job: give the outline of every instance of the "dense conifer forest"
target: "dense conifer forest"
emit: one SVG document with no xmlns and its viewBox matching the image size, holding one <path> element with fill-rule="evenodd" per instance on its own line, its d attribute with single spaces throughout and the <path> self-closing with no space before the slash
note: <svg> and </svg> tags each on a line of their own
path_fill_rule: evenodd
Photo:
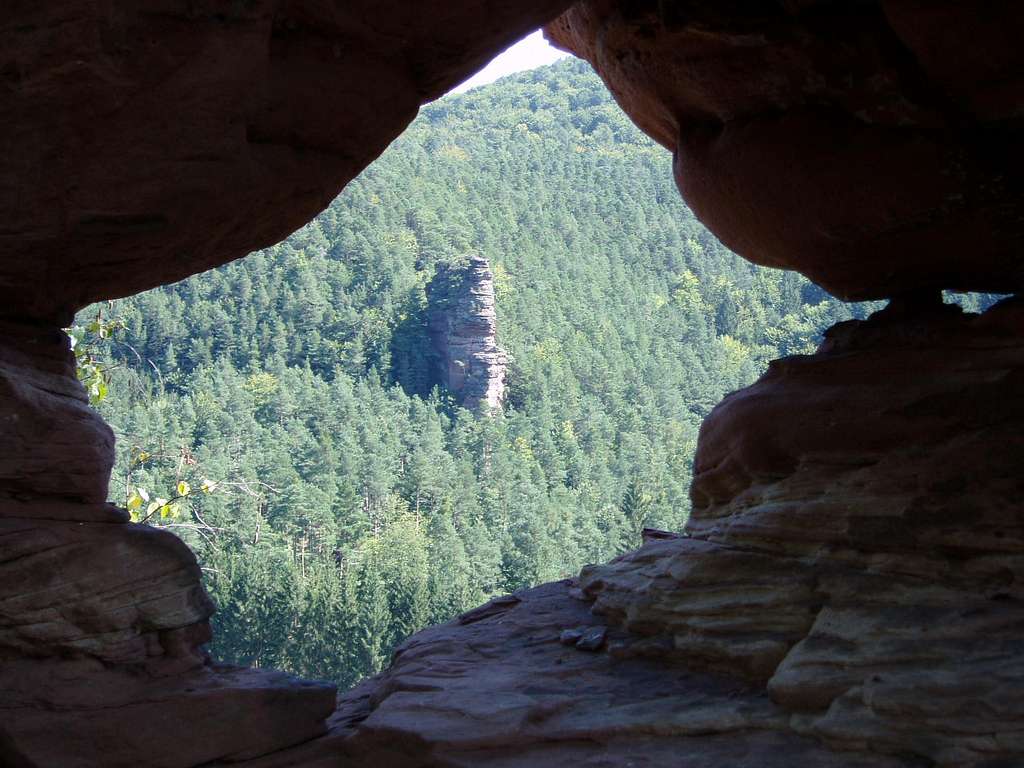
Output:
<svg viewBox="0 0 1024 768">
<path fill-rule="evenodd" d="M 754 268 L 717 243 L 682 203 L 671 179 L 670 157 L 633 127 L 585 64 L 570 60 L 436 102 L 315 220 L 277 246 L 189 280 L 82 312 L 82 349 L 95 347 L 109 369 L 109 394 L 99 406 L 119 437 L 110 497 L 140 520 L 174 530 L 197 552 L 218 609 L 212 653 L 223 661 L 279 668 L 348 685 L 381 668 L 394 645 L 421 626 L 446 620 L 492 595 L 567 576 L 636 545 L 643 527 L 679 529 L 686 520 L 693 453 L 700 421 L 726 393 L 752 382 L 771 358 L 813 351 L 822 328 L 870 308 L 837 302 L 796 274 Z M 425 324 L 426 286 L 441 263 L 457 265 L 471 253 L 486 256 L 495 274 L 500 344 L 510 353 L 509 394 L 502 413 L 471 415 L 432 383 Z"/>
</svg>

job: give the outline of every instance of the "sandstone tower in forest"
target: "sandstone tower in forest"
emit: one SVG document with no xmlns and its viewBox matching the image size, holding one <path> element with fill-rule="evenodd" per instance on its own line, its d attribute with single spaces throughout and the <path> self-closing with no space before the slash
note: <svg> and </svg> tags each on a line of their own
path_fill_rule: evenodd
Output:
<svg viewBox="0 0 1024 768">
<path fill-rule="evenodd" d="M 436 358 L 435 380 L 451 392 L 464 407 L 480 412 L 500 409 L 504 397 L 508 354 L 497 344 L 497 326 L 494 279 L 487 258 L 473 254 L 466 265 L 441 265 L 427 289 L 429 303 L 428 324 L 431 342 Z"/>
</svg>

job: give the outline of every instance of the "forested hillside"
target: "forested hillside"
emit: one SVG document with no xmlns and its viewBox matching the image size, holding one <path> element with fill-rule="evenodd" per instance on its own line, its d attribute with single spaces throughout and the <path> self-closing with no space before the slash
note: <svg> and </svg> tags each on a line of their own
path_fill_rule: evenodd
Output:
<svg viewBox="0 0 1024 768">
<path fill-rule="evenodd" d="M 864 310 L 832 300 L 797 275 L 754 268 L 714 241 L 682 203 L 671 180 L 670 157 L 628 122 L 585 64 L 571 60 L 435 103 L 317 219 L 282 243 L 229 266 L 83 313 L 124 322 L 104 349 L 117 363 L 102 410 L 119 436 L 119 456 L 110 495 L 149 523 L 171 527 L 197 551 L 218 608 L 214 653 L 220 660 L 278 667 L 348 685 L 381 667 L 395 643 L 426 623 L 442 621 L 492 595 L 573 574 L 585 563 L 605 560 L 636 544 L 642 527 L 680 528 L 684 521 L 698 423 L 725 394 L 752 381 L 772 357 L 811 351 L 822 328 Z M 509 395 L 502 414 L 475 417 L 431 385 L 425 326 L 426 287 L 440 263 L 458 264 L 471 254 L 485 255 L 495 272 L 499 341 L 510 354 Z"/>
</svg>

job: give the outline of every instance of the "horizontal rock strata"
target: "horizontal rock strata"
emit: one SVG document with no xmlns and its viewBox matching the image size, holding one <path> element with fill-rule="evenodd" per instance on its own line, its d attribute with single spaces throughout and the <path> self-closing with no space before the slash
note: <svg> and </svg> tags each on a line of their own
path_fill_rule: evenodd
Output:
<svg viewBox="0 0 1024 768">
<path fill-rule="evenodd" d="M 792 713 L 791 728 L 836 748 L 915 756 L 942 766 L 987 765 L 988 760 L 1024 761 L 1024 697 L 1017 691 L 1024 672 L 1024 651 L 1017 640 L 1024 626 L 1024 304 L 1010 301 L 978 317 L 941 304 L 904 314 L 896 306 L 867 320 L 833 327 L 818 354 L 776 361 L 758 383 L 726 398 L 704 423 L 696 463 L 690 538 L 656 542 L 609 565 L 585 570 L 580 585 L 598 613 L 638 638 L 622 651 L 726 671 L 765 687 L 774 701 Z"/>
<path fill-rule="evenodd" d="M 58 330 L 30 325 L 0 322 L 0 490 L 0 502 L 17 504 L 21 514 L 36 516 L 61 515 L 91 519 L 106 502 L 108 480 L 113 461 L 114 435 L 97 412 L 89 406 L 87 396 L 75 376 L 75 361 L 66 335 Z"/>
<path fill-rule="evenodd" d="M 591 614 L 586 603 L 573 597 L 569 583 L 559 582 L 520 593 L 489 611 L 421 632 L 400 648 L 389 671 L 343 698 L 341 709 L 350 719 L 337 725 L 337 735 L 353 765 L 428 768 L 583 766 L 593 768 L 612 766 L 714 768 L 726 765 L 748 765 L 763 768 L 828 765 L 837 768 L 890 768 L 917 765 L 916 761 L 828 749 L 814 739 L 797 734 L 789 725 L 790 715 L 765 694 L 734 678 L 713 675 L 657 660 L 617 657 L 616 649 L 629 641 L 624 632 L 611 631 L 609 652 L 591 653 L 558 642 L 564 628 L 603 623 Z"/>
<path fill-rule="evenodd" d="M 135 768 L 141 764 L 162 768 L 193 766 L 228 756 L 239 758 L 271 752 L 320 735 L 326 730 L 324 720 L 334 709 L 335 690 L 332 685 L 302 682 L 279 672 L 212 667 L 203 647 L 210 639 L 208 620 L 214 609 L 202 586 L 196 559 L 180 540 L 166 532 L 113 519 L 105 506 L 91 508 L 109 518 L 104 522 L 16 517 L 25 507 L 48 510 L 51 506 L 0 503 L 0 727 L 0 765 L 24 768 L 59 766 L 66 768 Z"/>
</svg>

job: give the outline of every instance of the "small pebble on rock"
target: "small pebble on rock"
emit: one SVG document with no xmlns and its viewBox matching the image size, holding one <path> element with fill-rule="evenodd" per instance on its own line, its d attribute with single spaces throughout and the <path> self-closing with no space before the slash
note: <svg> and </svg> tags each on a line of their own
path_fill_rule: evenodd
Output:
<svg viewBox="0 0 1024 768">
<path fill-rule="evenodd" d="M 559 637 L 560 644 L 568 645 L 575 645 L 583 636 L 584 630 L 579 628 L 575 629 L 569 629 L 562 631 Z"/>
<path fill-rule="evenodd" d="M 585 651 L 596 651 L 601 649 L 605 642 L 606 638 L 606 627 L 600 626 L 587 628 L 576 642 L 576 648 Z"/>
</svg>

